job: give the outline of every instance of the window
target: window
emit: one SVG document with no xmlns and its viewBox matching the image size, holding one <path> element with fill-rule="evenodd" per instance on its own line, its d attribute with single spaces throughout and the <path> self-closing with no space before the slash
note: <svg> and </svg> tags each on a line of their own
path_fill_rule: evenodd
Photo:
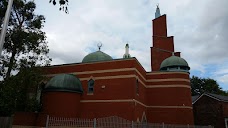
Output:
<svg viewBox="0 0 228 128">
<path fill-rule="evenodd" d="M 180 69 L 177 67 L 170 67 L 169 66 L 168 71 L 176 71 Z"/>
<path fill-rule="evenodd" d="M 137 78 L 136 83 L 136 94 L 139 94 L 139 82 Z"/>
<path fill-rule="evenodd" d="M 93 93 L 94 91 L 94 80 L 92 79 L 91 78 L 88 82 L 88 93 Z"/>
</svg>

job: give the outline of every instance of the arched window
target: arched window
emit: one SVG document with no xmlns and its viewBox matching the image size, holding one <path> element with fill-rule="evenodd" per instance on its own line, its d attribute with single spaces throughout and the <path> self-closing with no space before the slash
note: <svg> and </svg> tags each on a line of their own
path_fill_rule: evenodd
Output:
<svg viewBox="0 0 228 128">
<path fill-rule="evenodd" d="M 93 93 L 94 91 L 94 80 L 92 79 L 91 78 L 88 82 L 88 93 Z"/>
</svg>

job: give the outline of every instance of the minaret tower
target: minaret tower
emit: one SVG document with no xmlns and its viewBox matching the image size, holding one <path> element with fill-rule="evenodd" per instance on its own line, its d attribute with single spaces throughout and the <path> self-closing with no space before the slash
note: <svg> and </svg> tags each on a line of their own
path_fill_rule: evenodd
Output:
<svg viewBox="0 0 228 128">
<path fill-rule="evenodd" d="M 152 41 L 153 39 L 153 45 L 151 48 L 151 67 L 152 71 L 158 71 L 160 70 L 160 66 L 163 60 L 164 60 L 172 55 L 173 51 L 175 55 L 176 56 L 180 57 L 180 52 L 174 52 L 174 43 L 173 36 L 167 36 L 167 31 L 166 14 L 162 15 L 161 16 L 160 11 L 158 4 L 156 10 L 155 15 L 155 19 L 152 20 L 153 29 Z"/>
<path fill-rule="evenodd" d="M 127 43 L 125 47 L 125 55 L 124 53 L 123 58 L 130 58 L 131 57 L 129 53 L 129 44 Z"/>
</svg>

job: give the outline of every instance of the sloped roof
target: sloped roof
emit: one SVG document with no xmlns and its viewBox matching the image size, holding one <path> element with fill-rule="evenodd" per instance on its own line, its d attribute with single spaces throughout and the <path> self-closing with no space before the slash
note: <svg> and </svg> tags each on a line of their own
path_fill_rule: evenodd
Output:
<svg viewBox="0 0 228 128">
<path fill-rule="evenodd" d="M 195 95 L 197 96 L 192 96 L 192 103 L 196 101 L 199 97 L 201 95 Z"/>
<path fill-rule="evenodd" d="M 227 101 L 228 103 L 228 96 L 224 96 L 210 93 L 207 93 L 210 95 L 223 101 Z"/>
<path fill-rule="evenodd" d="M 228 96 L 224 96 L 216 94 L 208 93 L 203 93 L 203 94 L 196 96 L 192 96 L 192 104 L 193 104 L 199 100 L 202 96 L 207 96 L 216 100 L 224 102 L 228 102 Z"/>
</svg>

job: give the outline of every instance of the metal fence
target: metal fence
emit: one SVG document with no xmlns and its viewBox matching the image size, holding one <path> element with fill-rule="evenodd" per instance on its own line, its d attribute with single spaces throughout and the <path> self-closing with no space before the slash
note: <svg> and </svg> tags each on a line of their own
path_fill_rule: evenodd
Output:
<svg viewBox="0 0 228 128">
<path fill-rule="evenodd" d="M 136 122 L 130 121 L 120 117 L 115 116 L 111 116 L 111 117 L 100 118 L 96 119 L 88 119 L 70 118 L 52 117 L 48 117 L 47 122 L 46 128 L 69 127 L 77 127 L 96 128 L 214 128 L 211 126 L 204 126 L 186 125 L 182 125 L 166 124 L 164 123 L 160 124 L 141 122 Z"/>
<path fill-rule="evenodd" d="M 12 126 L 12 117 L 0 117 L 0 128 L 11 128 Z"/>
</svg>

